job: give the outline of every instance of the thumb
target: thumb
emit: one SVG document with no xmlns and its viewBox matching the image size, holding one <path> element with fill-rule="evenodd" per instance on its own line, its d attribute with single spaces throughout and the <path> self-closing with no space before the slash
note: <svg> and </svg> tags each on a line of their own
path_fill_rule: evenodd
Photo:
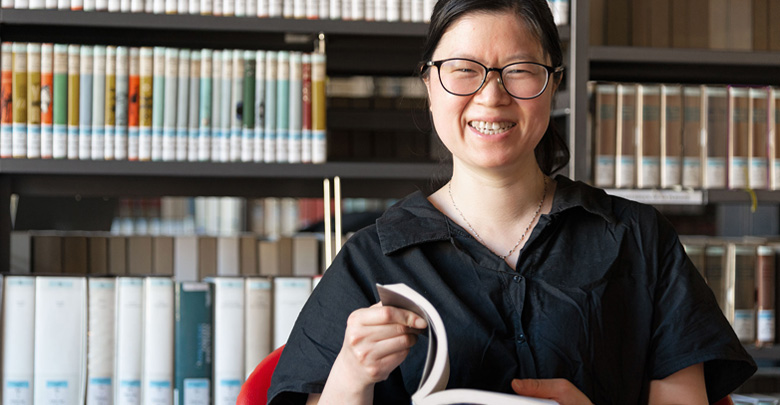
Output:
<svg viewBox="0 0 780 405">
<path fill-rule="evenodd" d="M 513 391 L 520 395 L 541 398 L 553 398 L 555 395 L 553 384 L 550 380 L 542 379 L 514 379 L 511 384 Z"/>
</svg>

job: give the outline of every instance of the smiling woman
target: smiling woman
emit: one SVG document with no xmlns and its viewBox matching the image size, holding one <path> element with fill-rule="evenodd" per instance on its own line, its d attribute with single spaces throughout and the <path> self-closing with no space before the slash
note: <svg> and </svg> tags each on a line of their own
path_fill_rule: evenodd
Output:
<svg viewBox="0 0 780 405">
<path fill-rule="evenodd" d="M 427 353 L 425 321 L 414 313 L 379 303 L 375 284 L 405 283 L 436 306 L 449 332 L 451 372 L 447 388 L 471 388 L 552 399 L 561 404 L 706 404 L 728 395 L 755 371 L 755 365 L 734 334 L 703 279 L 687 257 L 671 225 L 652 207 L 609 196 L 599 189 L 552 174 L 569 160 L 566 146 L 550 124 L 551 105 L 563 72 L 561 46 L 546 0 L 438 0 L 434 9 L 420 68 L 436 133 L 454 157 L 451 181 L 429 196 L 416 192 L 389 209 L 378 220 L 349 239 L 304 307 L 283 353 L 269 392 L 272 404 L 314 402 L 333 404 L 407 403 L 419 384 Z"/>
</svg>

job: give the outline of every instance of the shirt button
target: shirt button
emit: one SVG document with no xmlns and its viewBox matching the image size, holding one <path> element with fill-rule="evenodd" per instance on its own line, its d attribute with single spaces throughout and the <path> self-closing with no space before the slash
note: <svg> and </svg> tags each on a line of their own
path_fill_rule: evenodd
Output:
<svg viewBox="0 0 780 405">
<path fill-rule="evenodd" d="M 520 334 L 517 338 L 517 343 L 520 344 L 524 344 L 526 342 L 526 338 L 525 338 L 524 334 Z"/>
<path fill-rule="evenodd" d="M 522 279 L 522 276 L 518 275 L 513 276 L 513 278 L 514 281 L 519 283 Z"/>
</svg>

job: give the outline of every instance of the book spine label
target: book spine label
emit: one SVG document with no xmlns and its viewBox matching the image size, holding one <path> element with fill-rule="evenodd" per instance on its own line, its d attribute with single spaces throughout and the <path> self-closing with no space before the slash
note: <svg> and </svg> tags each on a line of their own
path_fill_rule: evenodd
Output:
<svg viewBox="0 0 780 405">
<path fill-rule="evenodd" d="M 276 51 L 266 51 L 265 101 L 264 140 L 263 150 L 264 150 L 263 162 L 267 163 L 272 163 L 276 161 L 276 143 L 277 93 L 277 81 L 278 59 Z"/>
<path fill-rule="evenodd" d="M 68 50 L 68 88 L 67 95 L 68 99 L 67 106 L 68 121 L 67 134 L 67 155 L 68 159 L 79 159 L 79 143 L 80 89 L 80 45 L 69 45 Z"/>
<path fill-rule="evenodd" d="M 326 72 L 325 68 L 326 62 L 326 56 L 321 53 L 316 53 L 312 55 L 312 163 L 324 163 L 327 159 L 326 120 L 326 95 L 325 86 Z"/>
<path fill-rule="evenodd" d="M 198 152 L 198 161 L 209 161 L 211 148 L 210 144 L 212 123 L 212 51 L 209 49 L 204 49 L 201 53 L 200 93 L 199 102 L 200 102 L 199 115 Z"/>
<path fill-rule="evenodd" d="M 93 46 L 82 45 L 80 57 L 80 69 L 79 112 L 79 148 L 78 155 L 79 159 L 86 160 L 91 158 L 92 107 L 93 89 Z"/>
<path fill-rule="evenodd" d="M 244 64 L 243 51 L 238 50 L 234 50 L 232 60 L 231 114 L 230 133 L 230 141 L 228 161 L 239 161 L 241 158 L 241 151 L 243 119 L 244 72 Z"/>
<path fill-rule="evenodd" d="M 95 45 L 93 53 L 93 82 L 92 105 L 92 115 L 91 154 L 91 159 L 96 160 L 104 160 L 105 138 L 105 103 L 106 81 L 106 47 Z"/>
<path fill-rule="evenodd" d="M 27 50 L 27 65 L 28 69 L 27 86 L 27 138 L 26 153 L 28 158 L 40 158 L 41 154 L 41 53 L 41 44 L 33 43 L 29 43 Z"/>
<path fill-rule="evenodd" d="M 13 63 L 13 44 L 9 42 L 2 42 L 2 55 L 0 55 L 0 61 L 3 65 L 0 69 L 1 78 L 0 85 L 0 158 L 9 158 L 13 157 Z"/>
<path fill-rule="evenodd" d="M 129 48 L 128 85 L 128 110 L 127 114 L 128 120 L 127 155 L 127 159 L 133 161 L 138 160 L 139 150 L 140 124 L 140 117 L 141 91 L 140 85 L 141 81 L 140 72 L 140 48 L 136 47 Z"/>
<path fill-rule="evenodd" d="M 201 58 L 201 51 L 193 51 L 191 55 L 191 62 L 189 72 L 190 75 L 189 80 L 188 123 L 187 149 L 186 154 L 189 161 L 198 161 L 198 155 L 199 118 L 200 104 L 200 92 Z"/>
<path fill-rule="evenodd" d="M 27 43 L 13 43 L 13 92 L 12 96 L 13 102 L 13 137 L 12 146 L 14 158 L 25 158 L 27 155 L 26 151 L 27 143 L 26 139 L 27 135 L 27 78 Z"/>
<path fill-rule="evenodd" d="M 145 47 L 140 49 L 140 94 L 139 117 L 138 146 L 138 160 L 143 160 L 147 161 L 151 159 L 152 139 L 153 107 L 154 81 L 154 61 L 152 48 Z M 164 65 L 164 61 L 160 64 Z"/>
<path fill-rule="evenodd" d="M 107 160 L 113 160 L 115 157 L 115 142 L 116 136 L 115 132 L 116 120 L 116 63 L 117 59 L 115 46 L 108 46 L 106 49 L 106 58 L 105 62 L 106 68 L 104 101 L 104 118 L 105 122 L 104 129 L 104 148 L 103 157 Z"/>
<path fill-rule="evenodd" d="M 67 150 L 68 106 L 69 99 L 68 94 L 68 46 L 63 44 L 54 44 L 54 60 L 53 97 L 52 109 L 53 113 L 53 140 L 52 153 L 54 159 L 60 159 L 67 158 Z"/>
<path fill-rule="evenodd" d="M 256 56 L 255 89 L 254 124 L 253 156 L 252 160 L 255 162 L 263 162 L 263 138 L 265 111 L 265 83 L 266 55 L 265 51 L 257 51 Z"/>
<path fill-rule="evenodd" d="M 288 137 L 289 141 L 288 152 L 288 163 L 302 163 L 302 63 L 302 56 L 300 52 L 293 52 L 290 54 L 289 101 L 289 124 Z"/>
<path fill-rule="evenodd" d="M 41 87 L 40 94 L 41 126 L 41 158 L 47 159 L 51 159 L 53 155 L 53 83 L 54 79 L 53 71 L 54 45 L 50 43 L 42 44 L 41 53 Z"/>
<path fill-rule="evenodd" d="M 255 121 L 256 112 L 252 110 L 256 106 L 255 102 L 256 78 L 255 80 L 256 69 L 256 51 L 244 51 L 244 64 L 243 101 L 244 111 L 242 113 L 243 122 L 241 144 L 241 161 L 248 162 L 253 160 Z"/>
<path fill-rule="evenodd" d="M 223 99 L 222 94 L 222 51 L 214 50 L 212 58 L 212 103 L 210 141 L 210 147 L 209 154 L 212 161 L 219 161 L 218 151 L 222 122 L 221 115 L 222 103 Z"/>
<path fill-rule="evenodd" d="M 170 106 L 167 110 L 175 116 L 175 90 L 176 80 L 168 80 L 168 82 L 173 82 L 173 98 L 166 97 L 166 60 L 178 59 L 168 54 L 168 48 L 162 47 L 154 47 L 153 66 L 152 126 L 150 152 L 148 159 L 143 153 L 139 153 L 140 160 L 149 160 L 158 161 L 162 160 L 164 128 L 165 128 L 165 115 L 166 111 L 165 104 L 171 102 Z M 143 144 L 140 150 L 144 150 Z M 177 60 L 175 65 L 178 66 Z M 175 123 L 175 117 L 173 121 Z"/>
<path fill-rule="evenodd" d="M 230 146 L 230 138 L 231 118 L 233 114 L 231 114 L 232 107 L 231 103 L 232 99 L 232 56 L 233 52 L 229 50 L 222 51 L 222 70 L 220 110 L 220 129 L 217 140 L 217 153 L 215 156 L 218 161 L 225 162 L 229 160 Z"/>
<path fill-rule="evenodd" d="M 312 71 L 311 58 L 311 54 L 305 53 L 302 57 L 302 84 L 301 97 L 302 101 L 301 148 L 301 159 L 303 163 L 312 163 L 312 111 L 311 96 L 312 86 L 311 75 Z"/>
</svg>

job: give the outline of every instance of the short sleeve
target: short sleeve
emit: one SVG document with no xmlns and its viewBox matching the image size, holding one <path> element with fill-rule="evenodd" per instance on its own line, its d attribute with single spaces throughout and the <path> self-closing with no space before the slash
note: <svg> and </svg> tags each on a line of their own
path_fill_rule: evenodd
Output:
<svg viewBox="0 0 780 405">
<path fill-rule="evenodd" d="M 377 243 L 370 243 L 373 239 L 370 231 L 366 230 L 353 236 L 337 256 L 304 306 L 294 326 L 273 376 L 271 386 L 268 392 L 269 404 L 304 404 L 309 393 L 321 393 L 334 362 L 342 346 L 348 317 L 354 310 L 370 306 L 377 302 L 375 285 L 377 281 L 373 275 L 373 270 L 377 265 L 377 256 L 382 254 Z M 399 372 L 394 372 L 386 382 L 375 387 L 375 396 L 387 399 L 392 403 L 398 403 L 396 395 L 407 395 L 404 389 L 396 389 L 401 382 Z"/>
<path fill-rule="evenodd" d="M 651 379 L 661 379 L 692 365 L 703 363 L 708 396 L 713 402 L 731 393 L 756 371 L 756 364 L 739 341 L 716 301 L 713 293 L 687 256 L 673 227 L 658 213 L 658 250 L 659 270 L 654 299 L 653 333 L 651 340 Z"/>
</svg>

